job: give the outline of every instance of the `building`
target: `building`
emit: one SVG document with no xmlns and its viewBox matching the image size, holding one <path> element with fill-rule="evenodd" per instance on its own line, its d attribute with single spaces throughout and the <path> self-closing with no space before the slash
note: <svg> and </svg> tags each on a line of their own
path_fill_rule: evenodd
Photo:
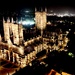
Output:
<svg viewBox="0 0 75 75">
<path fill-rule="evenodd" d="M 9 17 L 6 22 L 3 18 L 3 22 L 4 32 L 4 40 L 6 43 L 7 41 L 9 45 L 11 43 L 12 45 L 12 43 L 17 45 L 22 44 L 23 38 L 23 29 L 21 23 L 20 25 L 15 22 L 15 24 L 13 18 L 11 19 L 11 23 Z M 13 42 L 11 39 L 12 36 Z"/>
<path fill-rule="evenodd" d="M 35 24 L 38 30 L 39 28 L 41 31 L 41 36 L 43 34 L 42 30 L 46 28 L 47 18 L 46 20 L 47 15 L 46 17 L 46 10 L 47 12 L 46 8 L 44 12 L 41 8 L 41 12 L 39 11 L 37 11 L 36 7 L 35 9 Z"/>
</svg>

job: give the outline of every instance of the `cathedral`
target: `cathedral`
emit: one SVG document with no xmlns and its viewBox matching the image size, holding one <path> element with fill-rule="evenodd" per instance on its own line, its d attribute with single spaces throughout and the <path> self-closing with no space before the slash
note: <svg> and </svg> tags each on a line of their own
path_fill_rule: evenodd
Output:
<svg viewBox="0 0 75 75">
<path fill-rule="evenodd" d="M 40 37 L 40 35 L 32 38 L 24 42 L 23 28 L 22 21 L 22 19 L 20 24 L 19 25 L 17 19 L 15 22 L 13 18 L 10 19 L 9 16 L 6 21 L 3 17 L 3 26 L 4 34 L 4 38 L 3 42 L 0 34 L 0 43 L 1 41 L 0 46 L 0 48 L 1 58 L 12 63 L 16 64 L 22 68 L 26 66 L 31 63 L 31 61 L 35 60 L 37 57 L 36 55 L 38 55 L 36 54 L 42 51 L 47 48 L 46 44 L 43 44 L 42 39 L 43 39 L 41 35 Z M 45 11 L 41 11 L 41 12 L 35 10 L 35 23 L 36 21 L 35 26 L 38 28 L 36 29 L 40 29 L 42 33 L 40 34 L 43 35 L 43 29 L 45 29 L 46 25 L 46 13 Z M 37 40 L 38 44 L 36 46 L 36 42 Z"/>
</svg>

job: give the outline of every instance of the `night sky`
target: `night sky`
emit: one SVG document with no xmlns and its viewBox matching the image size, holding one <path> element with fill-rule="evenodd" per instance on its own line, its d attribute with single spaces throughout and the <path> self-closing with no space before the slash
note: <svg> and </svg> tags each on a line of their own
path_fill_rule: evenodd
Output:
<svg viewBox="0 0 75 75">
<path fill-rule="evenodd" d="M 0 3 L 0 12 L 4 11 L 2 12 L 9 11 L 16 11 L 20 10 L 24 8 L 28 8 L 41 7 L 45 7 L 56 10 L 56 11 L 60 10 L 64 10 L 75 11 L 75 4 L 74 0 L 13 0 L 7 1 L 9 0 L 4 1 L 2 0 Z"/>
</svg>

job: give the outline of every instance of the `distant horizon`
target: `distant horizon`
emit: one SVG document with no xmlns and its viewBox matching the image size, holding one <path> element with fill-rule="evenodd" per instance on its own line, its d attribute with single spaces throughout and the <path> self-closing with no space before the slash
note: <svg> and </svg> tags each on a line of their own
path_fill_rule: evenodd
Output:
<svg viewBox="0 0 75 75">
<path fill-rule="evenodd" d="M 67 12 L 67 13 L 71 14 L 75 14 L 75 12 L 74 8 L 66 7 L 52 7 L 54 8 L 50 7 L 46 7 L 49 14 L 52 10 L 53 13 L 59 14 L 63 14 Z M 23 13 L 24 10 L 27 10 L 28 12 L 29 9 L 32 10 L 32 13 L 36 12 L 35 11 L 35 7 L 33 8 L 22 8 L 18 10 L 19 9 L 15 10 L 4 10 L 0 12 L 0 15 L 9 15 L 9 17 L 12 13 L 12 15 L 21 14 L 21 10 Z M 44 7 L 39 7 L 42 8 Z M 37 7 L 36 6 L 36 8 L 37 8 Z M 23 11 L 22 11 L 22 10 L 23 10 Z"/>
</svg>

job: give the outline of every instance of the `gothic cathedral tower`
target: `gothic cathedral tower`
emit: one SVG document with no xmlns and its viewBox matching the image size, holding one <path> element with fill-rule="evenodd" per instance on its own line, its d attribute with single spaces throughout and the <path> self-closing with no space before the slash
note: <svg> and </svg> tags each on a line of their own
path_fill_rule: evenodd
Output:
<svg viewBox="0 0 75 75">
<path fill-rule="evenodd" d="M 23 29 L 22 24 L 18 25 L 20 24 L 14 23 L 13 17 L 11 20 L 11 23 L 9 18 L 8 17 L 7 21 L 6 23 L 4 19 L 3 19 L 4 33 L 4 40 L 9 44 L 11 44 L 22 45 L 23 39 Z M 13 41 L 11 43 L 11 38 L 10 40 L 11 35 L 13 37 Z"/>
<path fill-rule="evenodd" d="M 47 10 L 46 7 L 44 12 L 41 8 L 41 11 L 37 11 L 36 7 L 35 9 L 35 22 L 37 29 L 40 29 L 41 31 L 41 35 L 43 35 L 43 29 L 47 28 L 46 27 L 47 20 L 46 17 Z"/>
</svg>

